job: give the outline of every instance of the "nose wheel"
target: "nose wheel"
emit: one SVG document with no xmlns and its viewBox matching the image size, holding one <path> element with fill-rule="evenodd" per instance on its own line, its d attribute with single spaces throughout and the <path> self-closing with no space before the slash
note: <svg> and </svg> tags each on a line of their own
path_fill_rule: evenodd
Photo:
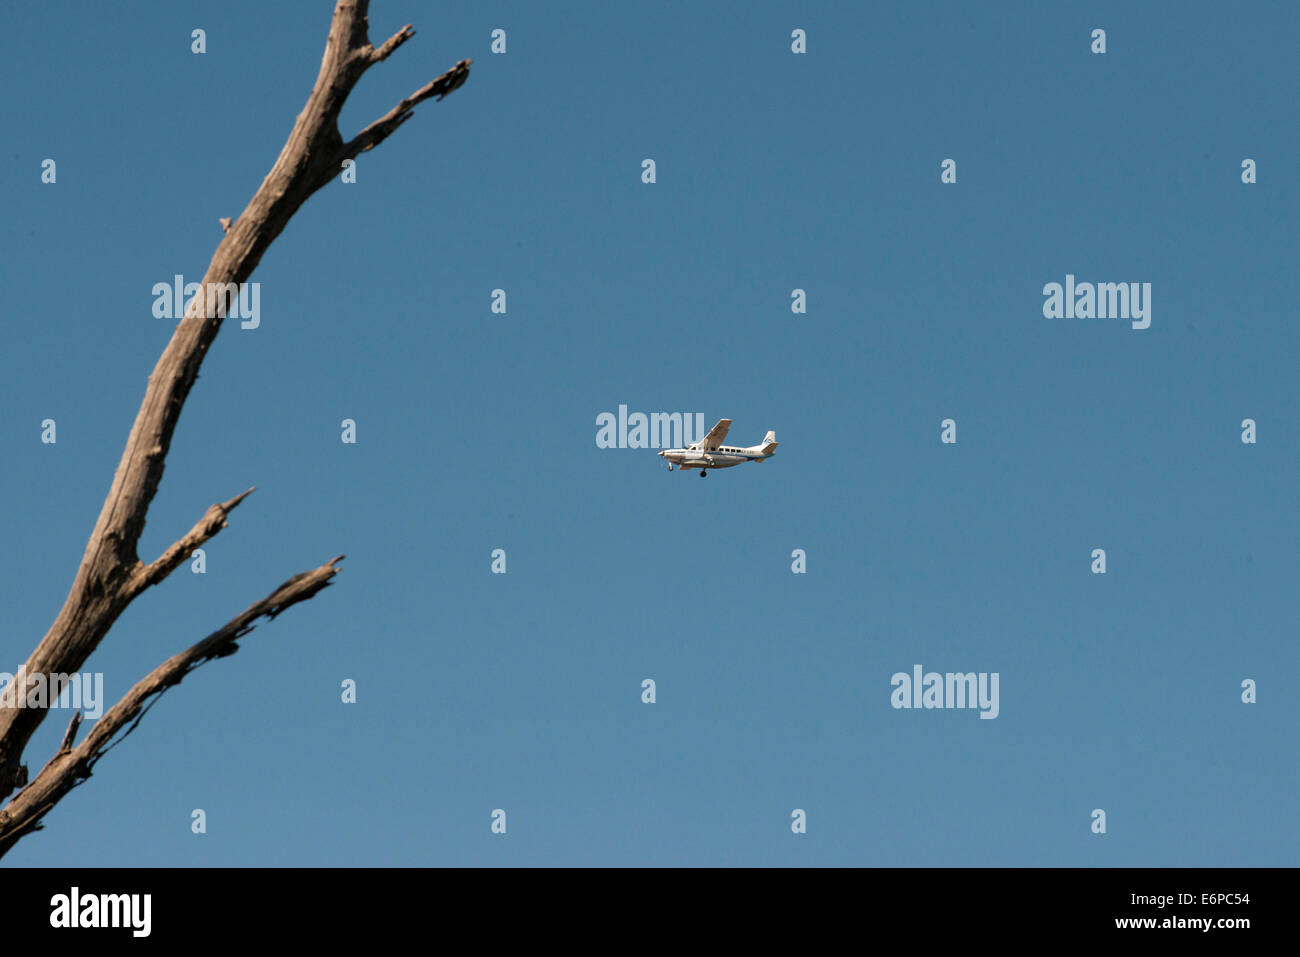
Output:
<svg viewBox="0 0 1300 957">
<path fill-rule="evenodd" d="M 667 469 L 670 471 L 674 470 L 674 467 L 672 463 L 668 464 Z"/>
<path fill-rule="evenodd" d="M 700 477 L 705 477 L 707 473 L 706 470 L 701 470 L 699 474 L 700 474 Z"/>
</svg>

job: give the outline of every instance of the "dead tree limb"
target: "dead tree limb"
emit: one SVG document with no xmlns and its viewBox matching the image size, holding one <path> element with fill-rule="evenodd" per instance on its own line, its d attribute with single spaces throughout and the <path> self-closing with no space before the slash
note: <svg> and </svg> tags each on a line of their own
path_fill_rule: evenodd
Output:
<svg viewBox="0 0 1300 957">
<path fill-rule="evenodd" d="M 207 661 L 233 654 L 239 649 L 238 641 L 252 631 L 259 617 L 273 618 L 292 605 L 308 599 L 330 584 L 342 555 L 318 568 L 290 579 L 272 593 L 193 646 L 167 660 L 139 682 L 96 723 L 80 746 L 73 746 L 82 715 L 79 711 L 74 715 L 60 747 L 41 772 L 0 811 L 0 857 L 23 835 L 41 828 L 41 817 L 71 790 L 91 776 L 95 762 L 133 730 L 153 702 L 170 687 L 180 684 L 187 674 Z M 113 740 L 125 728 L 125 734 Z"/>
<path fill-rule="evenodd" d="M 466 81 L 471 60 L 462 60 L 345 142 L 337 121 L 347 97 L 368 68 L 386 59 L 415 33 L 408 24 L 376 49 L 368 40 L 368 0 L 337 0 L 319 74 L 309 97 L 273 167 L 244 210 L 225 232 L 204 275 L 201 294 L 192 299 L 155 367 L 108 494 L 63 607 L 50 628 L 19 671 L 27 675 L 76 674 L 130 602 L 145 589 L 162 581 L 198 545 L 215 535 L 247 492 L 210 509 L 193 529 L 151 564 L 141 562 L 137 550 L 150 504 L 158 488 L 179 416 L 205 355 L 220 328 L 229 304 L 222 295 L 213 303 L 212 289 L 245 283 L 268 248 L 306 199 L 340 173 L 343 161 L 379 144 L 411 116 L 414 106 L 432 97 L 444 98 Z M 59 769 L 86 746 L 59 753 L 29 786 L 22 756 L 28 742 L 44 718 L 46 709 L 0 704 L 0 801 L 24 787 L 1 814 L 26 821 L 25 829 L 0 846 L 1 855 L 64 794 Z M 311 582 L 328 567 L 327 578 L 335 573 L 332 563 L 289 582 Z M 314 595 L 320 584 L 267 614 Z M 86 741 L 99 741 L 105 715 Z M 48 803 L 18 815 L 16 806 L 35 807 L 43 797 Z"/>
</svg>

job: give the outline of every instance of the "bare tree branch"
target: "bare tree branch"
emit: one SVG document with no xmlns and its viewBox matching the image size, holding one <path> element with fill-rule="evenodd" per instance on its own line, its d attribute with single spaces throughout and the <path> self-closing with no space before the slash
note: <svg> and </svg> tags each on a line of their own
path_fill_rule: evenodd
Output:
<svg viewBox="0 0 1300 957">
<path fill-rule="evenodd" d="M 115 744 L 114 737 L 132 721 L 137 722 L 159 696 L 169 688 L 180 684 L 187 674 L 209 660 L 234 654 L 238 649 L 237 641 L 252 631 L 259 617 L 273 618 L 292 605 L 308 599 L 327 586 L 339 569 L 335 567 L 345 556 L 338 556 L 319 568 L 293 577 L 209 636 L 164 662 L 139 682 L 95 724 L 81 745 L 72 747 L 82 717 L 79 710 L 72 720 L 58 751 L 35 778 L 16 794 L 0 814 L 0 857 L 23 835 L 39 828 L 42 817 L 71 790 L 90 777 L 95 763 Z M 135 728 L 133 723 L 119 741 Z"/>
<path fill-rule="evenodd" d="M 128 590 L 133 596 L 144 589 L 160 582 L 191 555 L 194 550 L 212 538 L 227 525 L 226 517 L 257 487 L 253 487 L 226 502 L 212 505 L 191 531 L 165 551 L 160 557 L 148 566 L 140 565 L 128 586 Z"/>
<path fill-rule="evenodd" d="M 459 62 L 452 68 L 410 96 L 401 101 L 383 117 L 363 129 L 344 149 L 344 155 L 348 158 L 353 158 L 361 152 L 372 148 L 381 142 L 412 115 L 414 106 L 434 96 L 443 99 L 466 81 L 471 60 L 466 59 Z"/>
<path fill-rule="evenodd" d="M 57 753 L 62 753 L 70 750 L 74 742 L 78 730 L 83 719 L 83 713 L 78 709 L 74 714 L 65 733 Z"/>
<path fill-rule="evenodd" d="M 304 201 L 340 173 L 342 162 L 378 144 L 410 117 L 413 106 L 437 94 L 442 98 L 466 82 L 470 61 L 462 60 L 346 143 L 339 131 L 338 118 L 348 96 L 368 68 L 386 59 L 415 33 L 408 25 L 375 49 L 368 40 L 368 0 L 337 0 L 318 76 L 307 101 L 275 163 L 241 214 L 232 222 L 222 219 L 224 234 L 203 277 L 202 293 L 193 299 L 156 364 L 105 501 L 62 609 L 20 670 L 27 675 L 77 673 L 130 602 L 180 564 L 191 549 L 217 533 L 244 495 L 210 508 L 197 526 L 148 566 L 138 557 L 138 545 L 181 411 L 225 316 L 227 299 L 219 295 L 214 309 L 211 290 L 218 285 L 243 284 Z M 9 816 L 9 844 L 38 825 L 39 818 L 67 791 L 48 784 L 63 766 L 83 767 L 86 744 L 56 756 L 40 775 L 46 781 L 34 792 L 22 760 L 24 749 L 48 710 L 0 703 L 0 802 L 21 787 L 21 795 L 44 795 L 23 799 L 22 825 L 14 825 L 16 797 L 0 814 Z M 286 583 L 267 602 L 285 593 L 263 613 L 271 617 L 322 588 L 320 569 Z M 100 720 L 86 742 L 102 740 Z"/>
<path fill-rule="evenodd" d="M 415 33 L 411 24 L 407 24 L 399 32 L 389 39 L 379 49 L 370 48 L 369 54 L 373 64 L 384 60 Z"/>
</svg>

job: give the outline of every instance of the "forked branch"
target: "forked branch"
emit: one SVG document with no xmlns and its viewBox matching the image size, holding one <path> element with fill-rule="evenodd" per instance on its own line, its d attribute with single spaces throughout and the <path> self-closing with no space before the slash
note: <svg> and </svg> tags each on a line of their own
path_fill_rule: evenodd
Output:
<svg viewBox="0 0 1300 957">
<path fill-rule="evenodd" d="M 100 718 L 80 745 L 73 747 L 82 716 L 80 710 L 74 715 L 57 752 L 34 779 L 17 793 L 0 814 L 0 857 L 23 835 L 41 828 L 41 819 L 62 797 L 91 776 L 96 761 L 134 729 L 147 710 L 169 688 L 179 684 L 188 673 L 209 660 L 234 654 L 239 648 L 238 641 L 252 631 L 259 617 L 273 618 L 292 605 L 308 599 L 329 585 L 343 556 L 338 556 L 320 567 L 294 577 L 209 636 L 164 662 L 132 687 L 126 695 Z"/>
<path fill-rule="evenodd" d="M 139 560 L 138 545 L 181 411 L 225 316 L 227 297 L 194 296 L 155 367 L 107 496 L 68 595 L 54 623 L 20 669 L 26 675 L 76 674 L 130 602 L 147 588 L 162 581 L 197 547 L 224 528 L 229 514 L 248 493 L 211 507 L 194 527 L 149 565 Z M 368 0 L 337 0 L 318 78 L 273 167 L 244 210 L 233 222 L 222 219 L 223 235 L 204 276 L 202 290 L 246 282 L 266 250 L 305 201 L 339 173 L 343 161 L 379 144 L 411 116 L 414 106 L 432 97 L 444 98 L 467 80 L 470 60 L 463 60 L 397 105 L 350 140 L 342 137 L 337 122 L 345 101 L 366 70 L 389 57 L 415 34 L 408 24 L 375 49 L 368 40 Z M 131 709 L 134 693 L 153 680 L 160 694 L 169 684 L 157 670 L 97 724 L 81 747 L 69 747 L 77 729 L 70 728 L 65 745 L 29 786 L 22 754 L 47 710 L 0 704 L 0 802 L 21 787 L 21 792 L 0 814 L 1 854 L 40 819 L 102 751 L 102 745 L 117 730 L 109 719 Z M 334 573 L 333 562 L 285 584 L 264 602 L 269 617 L 317 593 Z M 201 661 L 230 652 L 234 644 L 217 633 L 166 664 L 165 669 L 201 648 Z M 174 685 L 193 664 L 176 673 Z"/>
</svg>

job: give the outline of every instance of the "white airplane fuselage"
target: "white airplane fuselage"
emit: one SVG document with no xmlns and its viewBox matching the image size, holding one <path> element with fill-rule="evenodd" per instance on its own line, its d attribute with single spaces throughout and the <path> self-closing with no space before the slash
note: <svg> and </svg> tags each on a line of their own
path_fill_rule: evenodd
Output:
<svg viewBox="0 0 1300 957">
<path fill-rule="evenodd" d="M 672 465 L 684 470 L 697 468 L 704 469 L 718 469 L 731 467 L 749 461 L 762 461 L 770 457 L 772 453 L 765 455 L 755 449 L 718 450 L 707 452 L 690 449 L 673 449 L 663 450 L 657 453 Z"/>
</svg>

